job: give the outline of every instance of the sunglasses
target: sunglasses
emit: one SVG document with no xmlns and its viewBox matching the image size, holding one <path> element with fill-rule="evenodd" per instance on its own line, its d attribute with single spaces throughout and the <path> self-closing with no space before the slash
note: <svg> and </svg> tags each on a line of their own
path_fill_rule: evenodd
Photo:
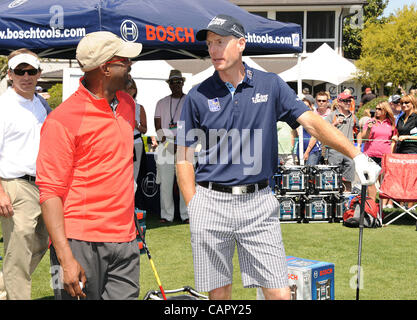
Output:
<svg viewBox="0 0 417 320">
<path fill-rule="evenodd" d="M 407 105 L 411 102 L 409 101 L 407 102 L 401 102 L 398 104 L 403 105 Z"/>
<path fill-rule="evenodd" d="M 375 110 L 380 111 L 384 110 L 381 108 L 377 108 L 379 107 L 375 108 Z"/>
<path fill-rule="evenodd" d="M 13 72 L 15 75 L 20 76 L 24 76 L 27 72 L 29 76 L 33 76 L 37 74 L 39 70 L 37 69 L 32 68 L 32 69 L 23 70 L 21 69 L 14 69 Z"/>
<path fill-rule="evenodd" d="M 181 79 L 173 79 L 175 80 L 170 80 L 169 83 L 172 84 L 182 84 L 184 81 Z"/>
<path fill-rule="evenodd" d="M 343 103 L 350 103 L 351 101 L 351 99 L 340 99 L 339 101 Z"/>
<path fill-rule="evenodd" d="M 117 59 L 108 61 L 104 64 L 111 64 L 116 62 L 129 63 L 130 61 L 130 59 L 125 57 L 126 58 Z"/>
<path fill-rule="evenodd" d="M 317 102 L 327 102 L 327 100 L 317 100 Z"/>
</svg>

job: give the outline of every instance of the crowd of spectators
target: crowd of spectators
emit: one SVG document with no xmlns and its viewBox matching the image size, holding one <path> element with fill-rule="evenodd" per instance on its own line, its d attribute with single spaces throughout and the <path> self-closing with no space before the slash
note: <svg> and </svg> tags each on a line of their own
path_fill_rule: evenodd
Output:
<svg viewBox="0 0 417 320">
<path fill-rule="evenodd" d="M 379 100 L 375 105 L 371 103 L 377 96 L 370 88 L 366 88 L 360 99 L 359 104 L 355 111 L 355 101 L 349 89 L 345 89 L 336 99 L 331 100 L 328 92 L 321 91 L 316 94 L 315 99 L 311 96 L 309 91 L 306 87 L 303 91 L 302 100 L 313 110 L 346 134 L 356 146 L 381 166 L 384 154 L 393 153 L 400 153 L 417 154 L 417 90 L 412 88 L 407 92 L 403 89 L 385 99 Z M 300 155 L 298 145 L 298 131 L 284 130 L 282 124 L 278 124 L 278 133 L 281 148 L 280 150 L 284 150 L 284 142 L 286 150 L 293 149 L 292 154 L 279 152 L 280 165 L 299 165 L 303 157 L 305 165 L 324 164 L 339 164 L 343 165 L 345 192 L 350 190 L 349 183 L 355 179 L 350 174 L 353 164 L 345 163 L 330 150 L 310 136 L 307 131 L 303 129 L 304 153 Z M 368 195 L 376 201 L 378 192 L 378 185 L 382 183 L 383 175 L 381 175 L 376 185 L 369 186 Z M 384 199 L 381 204 L 384 209 L 393 208 L 392 200 Z M 322 156 L 317 160 L 315 153 L 320 150 Z"/>
</svg>

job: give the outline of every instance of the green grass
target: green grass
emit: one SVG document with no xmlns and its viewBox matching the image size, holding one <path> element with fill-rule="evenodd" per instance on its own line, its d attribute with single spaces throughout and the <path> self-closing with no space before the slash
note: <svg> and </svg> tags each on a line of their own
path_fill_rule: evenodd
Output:
<svg viewBox="0 0 417 320">
<path fill-rule="evenodd" d="M 416 238 L 417 234 L 414 221 L 406 216 L 401 218 L 393 224 L 386 227 L 375 229 L 364 229 L 363 236 L 362 256 L 363 288 L 360 294 L 362 300 L 415 300 L 417 296 L 417 289 L 415 285 L 415 278 L 417 271 Z M 350 272 L 351 267 L 357 265 L 359 230 L 343 227 L 341 223 L 312 223 L 308 224 L 282 224 L 282 232 L 287 255 L 310 259 L 335 263 L 335 300 L 355 300 L 356 289 L 350 287 L 350 282 L 356 279 L 356 274 Z M 162 284 L 165 290 L 176 289 L 186 285 L 194 286 L 193 270 L 189 226 L 177 223 L 166 225 L 160 225 L 156 216 L 147 215 L 147 225 L 146 240 Z M 53 292 L 50 286 L 49 263 L 49 253 L 47 253 L 33 275 L 32 294 L 32 299 L 53 299 Z M 146 253 L 141 258 L 141 265 L 140 282 L 141 286 L 140 299 L 150 290 L 157 290 L 158 287 Z M 256 299 L 256 289 L 243 289 L 236 253 L 234 259 L 235 266 L 234 271 L 233 299 Z M 3 256 L 3 243 L 0 243 L 0 251 Z"/>
</svg>

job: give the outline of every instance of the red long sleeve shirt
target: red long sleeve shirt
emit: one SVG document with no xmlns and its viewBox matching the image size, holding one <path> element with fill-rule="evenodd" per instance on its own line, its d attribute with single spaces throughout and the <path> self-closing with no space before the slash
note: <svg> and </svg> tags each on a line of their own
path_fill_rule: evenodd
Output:
<svg viewBox="0 0 417 320">
<path fill-rule="evenodd" d="M 79 89 L 52 112 L 47 118 L 42 128 L 40 146 L 37 162 L 37 177 L 36 181 L 40 191 L 40 203 L 57 196 L 63 200 L 66 238 L 95 242 L 125 242 L 132 241 L 136 235 L 133 217 L 134 211 L 133 156 L 134 100 L 126 93 L 119 90 L 116 94 L 119 103 L 114 114 L 106 99 L 95 99 L 81 83 Z"/>
</svg>

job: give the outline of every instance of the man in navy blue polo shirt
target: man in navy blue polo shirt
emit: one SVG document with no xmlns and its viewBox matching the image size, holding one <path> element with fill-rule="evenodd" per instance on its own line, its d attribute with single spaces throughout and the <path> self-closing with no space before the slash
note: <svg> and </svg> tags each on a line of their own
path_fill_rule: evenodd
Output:
<svg viewBox="0 0 417 320">
<path fill-rule="evenodd" d="M 246 45 L 244 29 L 240 22 L 230 16 L 218 15 L 212 19 L 207 28 L 197 32 L 197 40 L 206 41 L 215 72 L 212 76 L 190 91 L 185 101 L 178 127 L 178 155 L 177 172 L 178 182 L 189 212 L 196 290 L 208 291 L 210 299 L 231 299 L 233 270 L 232 260 L 235 246 L 237 246 L 243 285 L 247 287 L 261 287 L 266 299 L 290 299 L 290 291 L 288 287 L 286 256 L 282 240 L 278 214 L 279 204 L 269 188 L 268 181 L 277 167 L 277 146 L 276 121 L 286 121 L 293 129 L 301 124 L 311 135 L 354 159 L 362 182 L 368 184 L 376 180 L 380 168 L 369 164 L 366 156 L 362 154 L 337 130 L 307 108 L 281 78 L 275 74 L 262 72 L 251 68 L 242 62 L 242 54 Z M 195 146 L 201 144 L 195 171 L 193 165 Z M 363 174 L 368 174 L 368 180 Z"/>
</svg>

